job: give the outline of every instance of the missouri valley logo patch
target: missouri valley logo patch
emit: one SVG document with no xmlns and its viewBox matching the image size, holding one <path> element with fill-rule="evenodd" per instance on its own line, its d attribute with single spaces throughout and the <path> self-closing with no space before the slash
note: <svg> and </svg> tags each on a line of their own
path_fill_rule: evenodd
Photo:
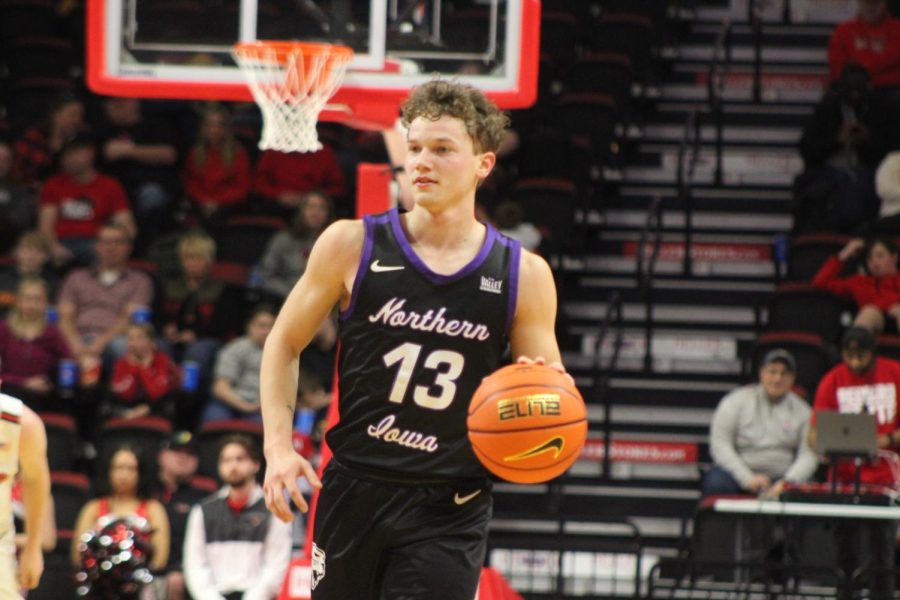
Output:
<svg viewBox="0 0 900 600">
<path fill-rule="evenodd" d="M 312 573 L 311 588 L 315 589 L 320 581 L 325 577 L 325 552 L 313 543 L 312 549 L 311 564 Z"/>
</svg>

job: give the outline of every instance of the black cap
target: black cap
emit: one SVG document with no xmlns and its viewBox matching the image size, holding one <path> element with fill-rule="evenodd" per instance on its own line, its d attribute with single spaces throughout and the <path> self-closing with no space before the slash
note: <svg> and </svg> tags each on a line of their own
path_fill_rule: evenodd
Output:
<svg viewBox="0 0 900 600">
<path fill-rule="evenodd" d="M 778 348 L 772 350 L 765 354 L 762 361 L 761 366 L 765 366 L 774 362 L 780 362 L 792 373 L 796 373 L 796 362 L 792 354 L 788 351 L 782 348 Z"/>
<path fill-rule="evenodd" d="M 847 329 L 844 334 L 842 340 L 842 350 L 858 350 L 867 351 L 874 350 L 876 343 L 875 337 L 871 331 L 862 327 L 853 326 Z"/>
<path fill-rule="evenodd" d="M 176 431 L 167 439 L 163 442 L 162 447 L 163 450 L 183 450 L 191 452 L 195 454 L 197 453 L 196 443 L 191 432 L 182 430 L 180 431 Z"/>
</svg>

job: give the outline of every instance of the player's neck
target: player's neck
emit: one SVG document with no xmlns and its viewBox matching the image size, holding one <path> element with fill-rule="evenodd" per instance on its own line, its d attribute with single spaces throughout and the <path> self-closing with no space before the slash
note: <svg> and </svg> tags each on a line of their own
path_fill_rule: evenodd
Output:
<svg viewBox="0 0 900 600">
<path fill-rule="evenodd" d="M 433 211 L 420 207 L 406 214 L 405 227 L 412 244 L 419 246 L 424 246 L 435 249 L 452 249 L 474 244 L 473 239 L 477 238 L 478 245 L 483 239 L 484 226 L 475 219 L 473 208 L 467 204 L 457 206 L 440 211 Z"/>
</svg>

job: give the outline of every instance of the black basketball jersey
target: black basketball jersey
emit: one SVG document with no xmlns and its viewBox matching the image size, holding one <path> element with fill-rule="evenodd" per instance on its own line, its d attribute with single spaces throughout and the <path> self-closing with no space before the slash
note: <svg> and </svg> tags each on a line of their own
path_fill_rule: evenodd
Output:
<svg viewBox="0 0 900 600">
<path fill-rule="evenodd" d="M 485 242 L 474 260 L 453 275 L 436 274 L 413 252 L 396 209 L 364 219 L 365 241 L 348 308 L 341 314 L 339 365 L 339 423 L 327 433 L 327 442 L 340 463 L 407 481 L 434 481 L 485 476 L 485 472 L 473 452 L 467 437 L 466 416 L 471 397 L 483 378 L 499 367 L 516 305 L 520 245 L 488 225 Z"/>
</svg>

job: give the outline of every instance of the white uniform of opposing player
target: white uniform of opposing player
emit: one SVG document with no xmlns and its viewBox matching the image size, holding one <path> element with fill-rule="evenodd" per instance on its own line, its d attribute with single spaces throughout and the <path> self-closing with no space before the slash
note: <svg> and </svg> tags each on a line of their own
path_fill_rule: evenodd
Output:
<svg viewBox="0 0 900 600">
<path fill-rule="evenodd" d="M 16 577 L 15 530 L 13 521 L 12 490 L 19 466 L 22 402 L 10 396 L 0 394 L 0 479 L 0 531 L 0 582 L 0 598 L 11 598 L 19 596 L 19 585 Z"/>
</svg>

